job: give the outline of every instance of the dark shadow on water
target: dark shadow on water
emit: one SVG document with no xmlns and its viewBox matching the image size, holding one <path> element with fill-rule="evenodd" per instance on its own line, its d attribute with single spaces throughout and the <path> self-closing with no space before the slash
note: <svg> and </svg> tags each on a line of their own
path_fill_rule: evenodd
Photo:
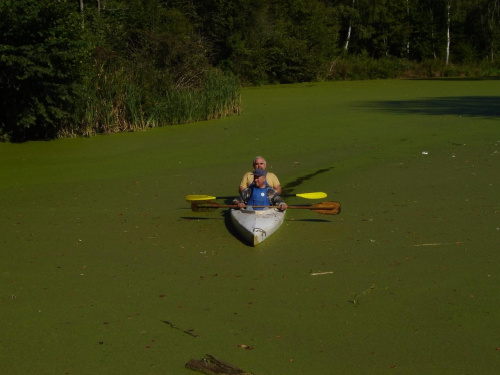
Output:
<svg viewBox="0 0 500 375">
<path fill-rule="evenodd" d="M 329 170 L 333 169 L 333 167 L 329 167 L 329 168 L 320 169 L 313 173 L 298 177 L 295 181 L 288 183 L 282 187 L 282 194 L 284 195 L 288 194 L 292 194 L 292 193 L 294 189 L 295 188 L 299 186 L 305 181 L 312 179 L 313 177 L 322 173 L 328 172 Z"/>
<path fill-rule="evenodd" d="M 230 210 L 224 209 L 219 211 L 220 215 L 217 217 L 211 217 L 195 216 L 191 217 L 187 216 L 181 216 L 180 219 L 188 221 L 213 220 L 224 221 L 225 226 L 229 233 L 246 245 L 250 246 L 240 235 L 234 228 L 232 224 L 230 214 Z"/>
<path fill-rule="evenodd" d="M 233 236 L 248 247 L 253 247 L 244 240 L 242 236 L 238 233 L 232 224 L 231 219 L 230 210 L 226 210 L 221 213 L 224 217 L 225 221 L 225 225 L 227 229 L 231 234 Z"/>
<path fill-rule="evenodd" d="M 180 217 L 180 219 L 187 220 L 187 221 L 191 221 L 210 220 L 223 220 L 223 218 L 216 218 L 198 217 Z"/>
<path fill-rule="evenodd" d="M 461 97 L 447 97 L 412 100 L 382 101 L 372 101 L 359 103 L 355 106 L 365 108 L 371 108 L 382 111 L 393 112 L 405 114 L 442 115 L 453 115 L 471 117 L 480 117 L 487 118 L 500 117 L 500 96 L 463 96 Z"/>
<path fill-rule="evenodd" d="M 331 220 L 319 219 L 288 219 L 290 220 L 285 219 L 285 221 L 294 222 L 326 222 L 330 223 L 332 222 Z"/>
</svg>

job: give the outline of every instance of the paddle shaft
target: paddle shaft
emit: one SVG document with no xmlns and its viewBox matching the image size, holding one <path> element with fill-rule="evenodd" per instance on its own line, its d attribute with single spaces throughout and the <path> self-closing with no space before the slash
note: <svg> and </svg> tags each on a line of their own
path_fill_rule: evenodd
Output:
<svg viewBox="0 0 500 375">
<path fill-rule="evenodd" d="M 319 199 L 326 198 L 327 194 L 323 192 L 311 192 L 307 193 L 287 194 L 279 195 L 282 197 L 299 197 L 309 199 Z M 184 198 L 189 202 L 196 201 L 210 200 L 221 199 L 231 199 L 235 196 L 222 196 L 218 197 L 207 195 L 188 195 Z"/>
<path fill-rule="evenodd" d="M 206 205 L 200 204 L 196 205 L 196 207 L 201 208 L 239 208 L 239 206 L 235 205 L 217 204 L 211 203 L 213 204 L 204 204 Z M 299 209 L 320 210 L 332 210 L 335 208 L 334 207 L 302 206 L 292 206 L 288 205 L 286 209 Z M 277 206 L 276 206 L 254 205 L 250 207 L 259 208 L 268 208 L 273 207 L 277 208 Z"/>
<path fill-rule="evenodd" d="M 341 207 L 339 202 L 322 202 L 322 203 L 313 205 L 303 206 L 287 206 L 287 208 L 294 209 L 306 209 L 311 210 L 317 213 L 331 215 L 335 215 L 341 212 Z M 231 205 L 227 204 L 218 204 L 213 202 L 209 202 L 203 203 L 200 201 L 191 202 L 191 207 L 193 211 L 210 211 L 214 209 L 221 208 L 230 208 L 237 209 L 240 207 L 235 204 Z M 275 206 L 260 206 L 252 206 L 258 208 L 264 208 L 277 207 Z"/>
<path fill-rule="evenodd" d="M 294 197 L 299 196 L 300 198 L 300 195 L 296 194 L 279 194 L 280 197 Z M 221 197 L 216 197 L 216 199 L 232 199 L 236 197 L 234 196 L 219 196 Z M 305 198 L 307 198 L 306 196 Z M 314 199 L 316 199 L 315 197 Z"/>
</svg>

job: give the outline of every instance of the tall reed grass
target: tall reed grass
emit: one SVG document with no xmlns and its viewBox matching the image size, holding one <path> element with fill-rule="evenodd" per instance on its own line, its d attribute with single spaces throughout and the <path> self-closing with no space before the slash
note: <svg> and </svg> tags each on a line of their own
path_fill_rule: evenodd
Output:
<svg viewBox="0 0 500 375">
<path fill-rule="evenodd" d="M 81 102 L 74 114 L 72 124 L 65 127 L 60 131 L 60 136 L 89 136 L 100 134 L 143 130 L 147 128 L 169 125 L 182 124 L 224 117 L 241 113 L 240 83 L 236 76 L 229 74 L 225 74 L 218 70 L 212 68 L 203 74 L 198 84 L 188 87 L 178 86 L 155 80 L 144 81 L 123 67 L 119 69 L 107 69 L 101 67 L 95 77 L 86 79 L 85 88 L 81 94 Z"/>
</svg>

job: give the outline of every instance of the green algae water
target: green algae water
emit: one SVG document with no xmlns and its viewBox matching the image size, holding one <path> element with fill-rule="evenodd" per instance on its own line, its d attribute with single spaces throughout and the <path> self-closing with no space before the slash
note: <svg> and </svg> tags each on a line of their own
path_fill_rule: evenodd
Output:
<svg viewBox="0 0 500 375">
<path fill-rule="evenodd" d="M 0 144 L 0 201 L 1 205 L 0 268 L 0 371 L 11 374 L 190 374 L 184 363 L 209 354 L 256 374 L 494 374 L 500 365 L 500 343 L 496 328 L 499 316 L 499 271 L 500 100 L 497 80 L 390 80 L 273 86 L 243 90 L 243 115 L 221 120 L 154 129 L 144 132 L 20 144 Z M 277 174 L 286 193 L 325 191 L 327 199 L 342 202 L 342 213 L 333 217 L 306 210 L 288 210 L 284 226 L 261 245 L 251 248 L 233 234 L 224 211 L 192 212 L 184 198 L 186 194 L 236 195 L 238 183 L 257 154 L 268 158 L 268 170 Z M 295 197 L 286 199 L 289 204 L 319 203 Z"/>
</svg>

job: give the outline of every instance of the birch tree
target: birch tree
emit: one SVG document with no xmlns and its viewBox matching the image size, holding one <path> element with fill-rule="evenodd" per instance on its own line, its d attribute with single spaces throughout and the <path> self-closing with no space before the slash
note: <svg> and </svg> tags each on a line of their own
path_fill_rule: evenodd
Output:
<svg viewBox="0 0 500 375">
<path fill-rule="evenodd" d="M 451 42 L 451 36 L 450 32 L 451 24 L 451 9 L 453 0 L 447 0 L 446 7 L 446 16 L 447 24 L 446 22 L 447 27 L 446 36 L 447 34 L 446 43 L 446 55 L 445 62 L 447 66 L 449 63 L 450 48 Z"/>
<path fill-rule="evenodd" d="M 352 13 L 351 14 L 349 17 L 349 24 L 346 39 L 344 49 L 347 52 L 351 36 L 352 28 L 352 24 L 353 20 Z M 354 10 L 355 8 L 355 0 L 352 0 L 352 5 L 351 9 Z"/>
</svg>

